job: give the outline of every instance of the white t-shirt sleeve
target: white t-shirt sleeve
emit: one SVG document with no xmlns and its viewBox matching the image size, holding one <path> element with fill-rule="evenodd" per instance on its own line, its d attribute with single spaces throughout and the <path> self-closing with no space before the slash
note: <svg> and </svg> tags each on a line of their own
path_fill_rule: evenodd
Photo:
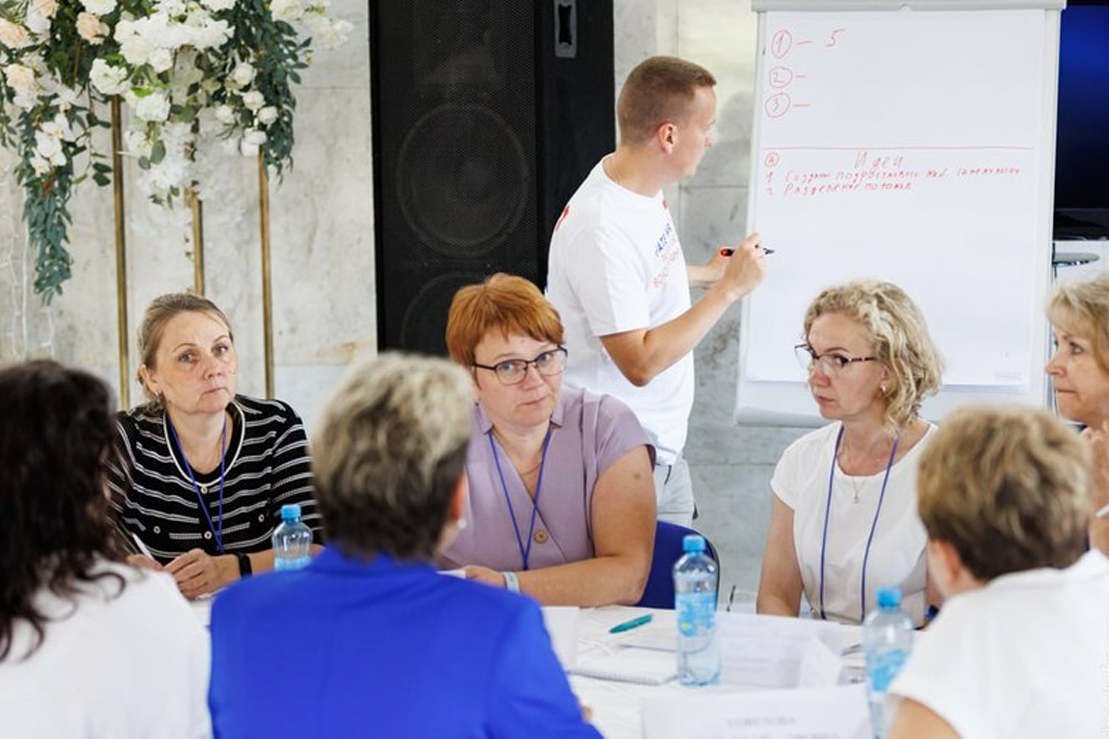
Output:
<svg viewBox="0 0 1109 739">
<path fill-rule="evenodd" d="M 798 473 L 804 463 L 812 464 L 814 460 L 803 460 L 804 455 L 799 445 L 802 439 L 790 445 L 785 451 L 775 467 L 770 483 L 773 492 L 786 506 L 795 511 L 799 494 L 798 487 L 800 483 L 798 477 Z"/>
<path fill-rule="evenodd" d="M 990 736 L 994 731 L 983 718 L 989 714 L 984 708 L 990 698 L 982 691 L 983 669 L 989 657 L 982 649 L 982 634 L 973 625 L 974 619 L 962 607 L 961 603 L 949 601 L 941 614 L 926 632 L 918 632 L 911 656 L 890 687 L 889 694 L 916 701 L 944 719 L 962 737 Z"/>
<path fill-rule="evenodd" d="M 596 337 L 650 327 L 650 310 L 646 286 L 647 276 L 636 249 L 624 235 L 614 229 L 598 226 L 577 233 L 565 264 L 568 280 L 575 290 L 591 330 Z"/>
</svg>

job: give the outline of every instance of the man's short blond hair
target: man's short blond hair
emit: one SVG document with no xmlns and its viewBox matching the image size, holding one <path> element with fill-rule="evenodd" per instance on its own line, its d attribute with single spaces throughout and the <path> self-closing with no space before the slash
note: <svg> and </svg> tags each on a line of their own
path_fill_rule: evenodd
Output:
<svg viewBox="0 0 1109 739">
<path fill-rule="evenodd" d="M 1054 289 L 1048 303 L 1047 316 L 1055 328 L 1089 339 L 1092 343 L 1096 362 L 1104 372 L 1109 373 L 1109 272 L 1103 272 L 1095 278 L 1079 282 L 1063 284 Z"/>
<path fill-rule="evenodd" d="M 1076 431 L 1042 409 L 972 405 L 949 414 L 926 447 L 919 461 L 918 490 L 919 513 L 930 539 L 953 544 L 967 570 L 978 580 L 988 581 L 1003 574 L 1043 567 L 1068 567 L 1085 551 L 1089 501 L 1089 450 Z"/>
<path fill-rule="evenodd" d="M 716 78 L 700 65 L 671 56 L 653 56 L 638 64 L 629 74 L 618 97 L 617 116 L 621 143 L 636 146 L 646 143 L 664 123 L 684 124 L 691 114 L 692 105 L 697 89 L 714 87 Z"/>
</svg>

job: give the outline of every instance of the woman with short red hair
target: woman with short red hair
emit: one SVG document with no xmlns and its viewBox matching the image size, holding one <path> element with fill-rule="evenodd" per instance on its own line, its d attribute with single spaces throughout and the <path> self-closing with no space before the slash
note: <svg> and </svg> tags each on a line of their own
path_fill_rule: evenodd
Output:
<svg viewBox="0 0 1109 739">
<path fill-rule="evenodd" d="M 542 603 L 590 606 L 639 601 L 650 569 L 655 525 L 655 502 L 652 473 L 654 451 L 633 412 L 619 400 L 560 384 L 566 357 L 560 316 L 532 283 L 520 277 L 497 273 L 482 283 L 461 288 L 452 300 L 445 339 L 452 358 L 471 372 L 476 402 L 466 468 L 470 491 L 464 518 L 466 526 L 442 556 L 448 566 L 464 566 L 468 578 L 528 593 Z"/>
</svg>

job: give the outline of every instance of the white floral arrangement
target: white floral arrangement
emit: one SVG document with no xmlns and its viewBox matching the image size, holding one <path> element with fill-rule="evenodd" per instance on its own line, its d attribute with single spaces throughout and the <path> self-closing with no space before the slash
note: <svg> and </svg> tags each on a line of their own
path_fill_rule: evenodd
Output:
<svg viewBox="0 0 1109 739">
<path fill-rule="evenodd" d="M 280 175 L 291 162 L 295 100 L 292 89 L 312 59 L 312 47 L 334 48 L 345 42 L 352 24 L 329 17 L 326 0 L 0 0 L 0 143 L 15 150 L 20 159 L 15 174 L 26 195 L 23 217 L 37 255 L 35 289 L 47 303 L 70 275 L 71 257 L 65 247 L 69 222 L 68 202 L 74 187 L 89 177 L 103 186 L 110 182 L 109 152 L 98 151 L 93 129 L 110 125 L 103 118 L 104 103 L 118 95 L 126 111 L 125 151 L 139 163 L 141 189 L 157 202 L 169 204 L 204 178 L 195 165 L 205 148 L 222 145 L 252 158 L 261 155 L 267 167 Z"/>
</svg>

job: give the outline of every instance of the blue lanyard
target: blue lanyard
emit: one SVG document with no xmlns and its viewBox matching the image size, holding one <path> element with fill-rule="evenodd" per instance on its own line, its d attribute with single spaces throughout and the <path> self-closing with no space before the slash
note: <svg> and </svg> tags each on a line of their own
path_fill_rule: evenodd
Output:
<svg viewBox="0 0 1109 739">
<path fill-rule="evenodd" d="M 841 425 L 836 440 L 830 471 L 821 545 L 819 590 L 820 618 L 826 620 L 824 596 L 825 586 L 825 560 L 829 518 L 837 459 L 845 428 Z M 899 433 L 894 441 L 886 467 L 879 498 L 866 544 L 861 574 L 860 613 L 860 622 L 866 613 L 866 573 L 869 554 L 883 502 L 888 481 L 900 439 Z"/>
<path fill-rule="evenodd" d="M 199 507 L 215 537 L 219 554 L 225 553 L 222 539 L 223 527 L 223 512 L 225 469 L 225 446 L 227 426 L 226 414 L 221 432 L 220 445 L 219 505 L 218 510 L 218 527 L 214 525 L 194 474 L 192 467 L 182 449 L 170 418 L 167 413 L 166 418 L 166 424 L 175 447 L 184 463 L 184 468 L 192 484 L 199 503 Z"/>
<path fill-rule="evenodd" d="M 489 443 L 502 488 L 522 560 L 522 569 L 526 571 L 529 567 L 529 560 L 532 541 L 543 477 L 546 455 L 551 437 L 552 428 L 549 424 L 542 448 L 541 458 L 534 497 L 532 501 L 532 509 L 527 537 L 526 547 L 522 540 L 510 498 L 502 468 L 493 438 L 492 429 L 488 434 Z"/>
</svg>

